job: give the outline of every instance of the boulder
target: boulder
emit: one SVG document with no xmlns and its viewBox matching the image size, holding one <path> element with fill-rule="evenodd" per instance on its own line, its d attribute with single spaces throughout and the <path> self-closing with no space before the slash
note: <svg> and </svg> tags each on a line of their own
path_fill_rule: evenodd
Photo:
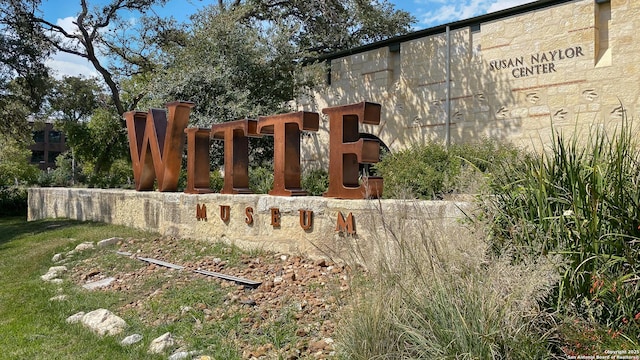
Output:
<svg viewBox="0 0 640 360">
<path fill-rule="evenodd" d="M 143 338 L 143 336 L 139 334 L 133 334 L 126 337 L 121 341 L 121 345 L 124 346 L 128 346 L 136 343 L 142 340 Z"/>
<path fill-rule="evenodd" d="M 95 246 L 93 242 L 84 242 L 82 243 L 77 245 L 74 250 L 77 252 L 93 249 L 95 248 Z"/>
<path fill-rule="evenodd" d="M 119 242 L 124 240 L 123 239 L 119 237 L 113 237 L 111 238 L 105 239 L 98 242 L 97 245 L 99 247 L 105 247 L 115 245 Z"/>
<path fill-rule="evenodd" d="M 62 273 L 66 272 L 68 270 L 66 266 L 53 266 L 55 267 L 50 267 L 47 273 L 46 274 L 41 276 L 42 281 L 50 281 L 56 278 Z"/>
<path fill-rule="evenodd" d="M 85 314 L 85 312 L 79 312 L 75 314 L 70 316 L 66 319 L 66 322 L 70 324 L 73 324 L 81 322 L 82 319 Z"/>
<path fill-rule="evenodd" d="M 82 318 L 82 324 L 90 329 L 95 333 L 101 336 L 108 335 L 116 335 L 120 333 L 125 329 L 127 325 L 125 321 L 108 310 L 106 309 L 98 309 L 85 314 Z"/>
<path fill-rule="evenodd" d="M 153 340 L 150 345 L 148 352 L 152 354 L 160 354 L 164 352 L 175 344 L 175 340 L 170 332 L 168 332 Z"/>
</svg>

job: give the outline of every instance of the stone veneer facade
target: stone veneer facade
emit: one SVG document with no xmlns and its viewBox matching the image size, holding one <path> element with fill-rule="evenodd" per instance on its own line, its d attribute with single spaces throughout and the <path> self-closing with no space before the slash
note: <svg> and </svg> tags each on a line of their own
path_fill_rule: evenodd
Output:
<svg viewBox="0 0 640 360">
<path fill-rule="evenodd" d="M 185 239 L 194 239 L 229 242 L 245 249 L 262 249 L 293 254 L 305 254 L 313 257 L 330 256 L 345 260 L 354 256 L 374 256 L 380 249 L 375 248 L 374 244 L 385 244 L 394 236 L 400 236 L 406 241 L 422 238 L 427 231 L 433 234 L 429 237 L 458 253 L 480 238 L 470 234 L 470 224 L 460 221 L 477 209 L 472 203 L 457 201 L 381 200 L 343 200 L 320 197 L 291 197 L 260 195 L 188 194 L 173 192 L 139 191 L 114 189 L 49 188 L 29 188 L 28 193 L 28 221 L 52 218 L 65 218 L 83 221 L 95 221 L 127 226 Z M 348 218 L 351 213 L 355 235 L 338 231 L 338 215 Z M 308 230 L 301 226 L 300 209 L 312 212 Z M 277 209 L 280 216 L 279 227 L 272 224 L 272 209 Z M 221 216 L 220 206 L 228 206 L 228 218 L 225 222 Z M 252 208 L 252 224 L 246 224 L 246 208 Z M 198 215 L 198 208 L 204 205 L 207 209 L 205 219 Z"/>
<path fill-rule="evenodd" d="M 640 41 L 640 1 L 635 0 L 544 0 L 504 11 L 450 24 L 450 109 L 447 113 L 447 34 L 445 25 L 329 56 L 325 59 L 330 68 L 328 84 L 308 96 L 296 100 L 298 109 L 320 112 L 322 108 L 364 101 L 378 102 L 383 106 L 380 126 L 363 126 L 361 131 L 377 136 L 393 151 L 429 141 L 445 141 L 448 118 L 451 143 L 466 142 L 485 137 L 495 138 L 538 149 L 552 140 L 552 130 L 587 134 L 596 126 L 611 128 L 620 124 L 624 115 L 637 120 L 640 110 Z M 328 119 L 322 118 L 319 131 L 303 140 L 303 160 L 306 166 L 327 166 Z"/>
</svg>

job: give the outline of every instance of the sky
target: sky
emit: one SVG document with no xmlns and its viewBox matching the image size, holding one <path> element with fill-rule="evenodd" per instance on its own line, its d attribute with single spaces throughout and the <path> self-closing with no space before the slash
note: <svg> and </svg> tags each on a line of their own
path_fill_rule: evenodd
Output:
<svg viewBox="0 0 640 360">
<path fill-rule="evenodd" d="M 534 0 L 388 0 L 398 9 L 406 10 L 417 19 L 414 30 L 420 30 L 497 11 L 527 3 Z M 97 76 L 97 73 L 89 63 L 83 59 L 73 55 L 60 53 L 53 56 L 48 63 L 49 67 L 53 69 L 56 77 L 69 76 Z M 62 26 L 66 29 L 72 29 L 72 18 L 80 9 L 79 0 L 43 0 L 41 8 L 45 19 Z M 169 0 L 165 6 L 156 8 L 155 11 L 160 15 L 171 15 L 179 20 L 185 20 L 199 9 L 208 4 L 217 3 L 217 0 Z M 88 0 L 89 4 L 104 3 L 106 0 Z"/>
</svg>

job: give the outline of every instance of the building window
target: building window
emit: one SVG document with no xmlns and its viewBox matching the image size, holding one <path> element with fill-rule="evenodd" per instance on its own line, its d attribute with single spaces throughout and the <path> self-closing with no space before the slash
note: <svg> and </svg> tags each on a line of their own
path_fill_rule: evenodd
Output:
<svg viewBox="0 0 640 360">
<path fill-rule="evenodd" d="M 45 141 L 45 132 L 43 131 L 34 131 L 33 134 L 33 139 L 35 143 L 44 143 Z"/>
<path fill-rule="evenodd" d="M 48 134 L 49 143 L 61 143 L 62 141 L 62 134 L 60 131 L 51 130 Z"/>
<path fill-rule="evenodd" d="M 45 155 L 44 151 L 34 151 L 36 150 L 32 151 L 31 163 L 38 164 L 45 161 Z"/>
<path fill-rule="evenodd" d="M 50 151 L 48 153 L 48 157 L 47 162 L 52 164 L 55 163 L 56 159 L 61 153 L 62 152 Z"/>
</svg>

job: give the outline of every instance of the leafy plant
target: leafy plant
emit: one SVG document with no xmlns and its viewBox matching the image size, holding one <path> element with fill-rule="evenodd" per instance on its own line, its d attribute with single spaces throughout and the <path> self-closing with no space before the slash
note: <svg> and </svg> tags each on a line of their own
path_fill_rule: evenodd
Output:
<svg viewBox="0 0 640 360">
<path fill-rule="evenodd" d="M 273 175 L 273 169 L 270 167 L 256 167 L 251 169 L 250 168 L 249 179 L 249 186 L 251 190 L 255 193 L 262 194 L 266 194 L 272 189 L 274 180 Z"/>
<path fill-rule="evenodd" d="M 329 182 L 328 175 L 327 171 L 320 169 L 309 170 L 302 178 L 301 181 L 302 188 L 307 191 L 309 195 L 316 196 L 322 196 L 323 193 L 327 191 Z"/>
<path fill-rule="evenodd" d="M 552 305 L 559 312 L 584 314 L 589 318 L 614 330 L 622 329 L 637 341 L 640 334 L 640 322 L 630 322 L 640 311 L 640 299 L 637 295 L 640 290 L 640 252 L 638 245 L 640 238 L 639 222 L 640 216 L 640 176 L 638 165 L 640 150 L 629 122 L 625 118 L 620 127 L 609 133 L 598 127 L 585 140 L 578 136 L 568 137 L 563 134 L 554 134 L 554 141 L 549 153 L 530 158 L 520 165 L 505 165 L 501 176 L 496 176 L 494 186 L 495 195 L 489 199 L 494 213 L 492 230 L 494 249 L 498 252 L 508 249 L 524 256 L 551 254 L 561 254 L 568 262 L 568 266 L 562 269 L 563 278 L 556 290 Z"/>
<path fill-rule="evenodd" d="M 440 199 L 449 194 L 476 192 L 487 182 L 489 174 L 496 170 L 502 162 L 511 162 L 521 156 L 521 152 L 513 145 L 500 143 L 495 140 L 485 139 L 476 143 L 460 144 L 453 144 L 447 149 L 441 144 L 434 142 L 387 154 L 375 167 L 378 172 L 384 179 L 384 196 L 388 198 L 403 198 Z"/>
</svg>

